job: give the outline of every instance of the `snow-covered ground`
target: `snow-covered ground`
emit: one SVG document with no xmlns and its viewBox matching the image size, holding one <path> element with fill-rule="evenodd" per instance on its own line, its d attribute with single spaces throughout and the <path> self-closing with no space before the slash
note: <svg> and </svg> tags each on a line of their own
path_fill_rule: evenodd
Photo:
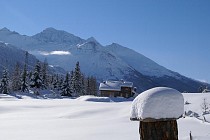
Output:
<svg viewBox="0 0 210 140">
<path fill-rule="evenodd" d="M 5 95 L 0 95 L 0 139 L 9 140 L 70 140 L 68 139 L 75 140 L 138 140 L 139 138 L 138 130 L 139 122 L 133 122 L 129 120 L 132 101 L 119 102 L 123 99 L 117 99 L 115 100 L 107 98 L 102 98 L 87 96 L 81 97 L 77 99 L 34 99 L 25 95 L 19 99 L 13 96 Z M 179 140 L 189 140 L 189 134 L 191 130 L 192 135 L 195 140 L 210 140 L 210 123 L 203 122 L 201 117 L 198 119 L 194 117 L 186 117 L 178 120 L 179 134 Z M 201 116 L 202 112 L 201 105 L 205 97 L 209 105 L 210 101 L 210 93 L 200 94 L 202 93 L 194 94 L 185 93 L 184 96 L 185 101 L 191 103 L 184 106 L 187 113 L 190 110 L 197 113 Z M 206 119 L 210 121 L 209 115 L 206 115 Z"/>
</svg>

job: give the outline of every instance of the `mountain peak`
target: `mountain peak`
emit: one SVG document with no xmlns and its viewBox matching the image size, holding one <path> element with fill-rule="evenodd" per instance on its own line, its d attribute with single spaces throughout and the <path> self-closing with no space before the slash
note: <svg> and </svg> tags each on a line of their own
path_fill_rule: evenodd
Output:
<svg viewBox="0 0 210 140">
<path fill-rule="evenodd" d="M 93 37 L 91 37 L 86 40 L 88 41 L 95 41 L 97 40 Z"/>
<path fill-rule="evenodd" d="M 41 32 L 49 32 L 54 33 L 52 32 L 56 33 L 57 32 L 66 33 L 71 34 L 63 30 L 59 30 L 52 27 L 49 27 L 45 29 Z"/>
<path fill-rule="evenodd" d="M 122 46 L 120 44 L 116 43 L 112 43 L 111 46 Z"/>
<path fill-rule="evenodd" d="M 58 30 L 52 27 L 48 27 L 44 30 Z"/>
<path fill-rule="evenodd" d="M 4 27 L 5 28 L 0 29 L 0 31 L 11 32 L 8 28 Z"/>
<path fill-rule="evenodd" d="M 53 42 L 56 43 L 69 45 L 73 45 L 77 44 L 82 43 L 85 41 L 79 37 L 76 36 L 72 34 L 62 30 L 58 30 L 54 28 L 50 27 L 43 30 L 43 31 L 33 36 L 32 37 L 40 41 L 47 43 Z"/>
<path fill-rule="evenodd" d="M 92 42 L 96 44 L 96 45 L 100 45 L 101 47 L 101 44 L 93 37 L 88 38 L 86 41 L 88 42 Z"/>
</svg>

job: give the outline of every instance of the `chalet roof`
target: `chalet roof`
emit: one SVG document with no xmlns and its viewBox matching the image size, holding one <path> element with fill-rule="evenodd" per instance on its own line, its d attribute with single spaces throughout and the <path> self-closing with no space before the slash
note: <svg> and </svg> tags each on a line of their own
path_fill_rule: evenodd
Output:
<svg viewBox="0 0 210 140">
<path fill-rule="evenodd" d="M 132 87 L 133 85 L 133 83 L 131 82 L 129 82 L 121 80 L 122 81 L 105 81 L 101 83 L 100 82 L 99 90 L 108 90 L 121 91 L 121 87 Z"/>
</svg>

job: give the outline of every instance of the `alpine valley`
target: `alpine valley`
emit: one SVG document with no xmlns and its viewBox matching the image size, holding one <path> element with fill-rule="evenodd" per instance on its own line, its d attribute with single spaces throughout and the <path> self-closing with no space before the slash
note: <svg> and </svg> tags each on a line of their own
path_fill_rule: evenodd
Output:
<svg viewBox="0 0 210 140">
<path fill-rule="evenodd" d="M 109 79 L 119 80 L 122 79 L 133 82 L 135 87 L 137 87 L 137 91 L 143 91 L 153 87 L 160 86 L 165 86 L 169 87 L 174 88 L 182 92 L 186 91 L 189 92 L 197 92 L 199 87 L 204 84 L 204 83 L 188 78 L 170 70 L 160 65 L 148 58 L 141 54 L 130 49 L 115 43 L 110 45 L 106 46 L 101 45 L 97 40 L 92 37 L 87 39 L 83 39 L 67 32 L 61 30 L 57 30 L 53 28 L 48 28 L 37 34 L 33 36 L 22 35 L 14 31 L 10 31 L 7 27 L 0 30 L 0 41 L 2 41 L 0 51 L 1 57 L 3 54 L 8 56 L 6 57 L 14 56 L 16 61 L 19 61 L 19 59 L 24 60 L 24 55 L 22 52 L 21 59 L 19 54 L 10 50 L 24 50 L 29 52 L 31 57 L 36 56 L 38 59 L 43 60 L 47 58 L 49 64 L 55 67 L 59 66 L 67 71 L 73 70 L 77 61 L 79 61 L 82 72 L 89 76 L 95 76 L 99 82 Z M 6 55 L 5 53 L 1 54 L 6 46 L 10 49 Z M 0 65 L 6 66 L 4 61 L 0 61 Z M 31 61 L 35 61 L 35 57 L 34 59 Z"/>
</svg>

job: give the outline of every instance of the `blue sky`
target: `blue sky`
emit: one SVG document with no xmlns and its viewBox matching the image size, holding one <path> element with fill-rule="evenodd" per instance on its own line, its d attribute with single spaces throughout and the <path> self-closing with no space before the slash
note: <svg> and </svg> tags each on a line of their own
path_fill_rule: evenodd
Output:
<svg viewBox="0 0 210 140">
<path fill-rule="evenodd" d="M 13 31 L 14 30 L 22 34 L 29 35 L 33 35 L 48 27 L 64 30 L 81 37 L 85 39 L 94 36 L 101 44 L 106 45 L 110 44 L 114 42 L 135 50 L 167 68 L 189 77 L 199 80 L 205 80 L 210 83 L 210 0 L 125 0 L 0 0 L 0 28 L 6 27 Z"/>
</svg>

